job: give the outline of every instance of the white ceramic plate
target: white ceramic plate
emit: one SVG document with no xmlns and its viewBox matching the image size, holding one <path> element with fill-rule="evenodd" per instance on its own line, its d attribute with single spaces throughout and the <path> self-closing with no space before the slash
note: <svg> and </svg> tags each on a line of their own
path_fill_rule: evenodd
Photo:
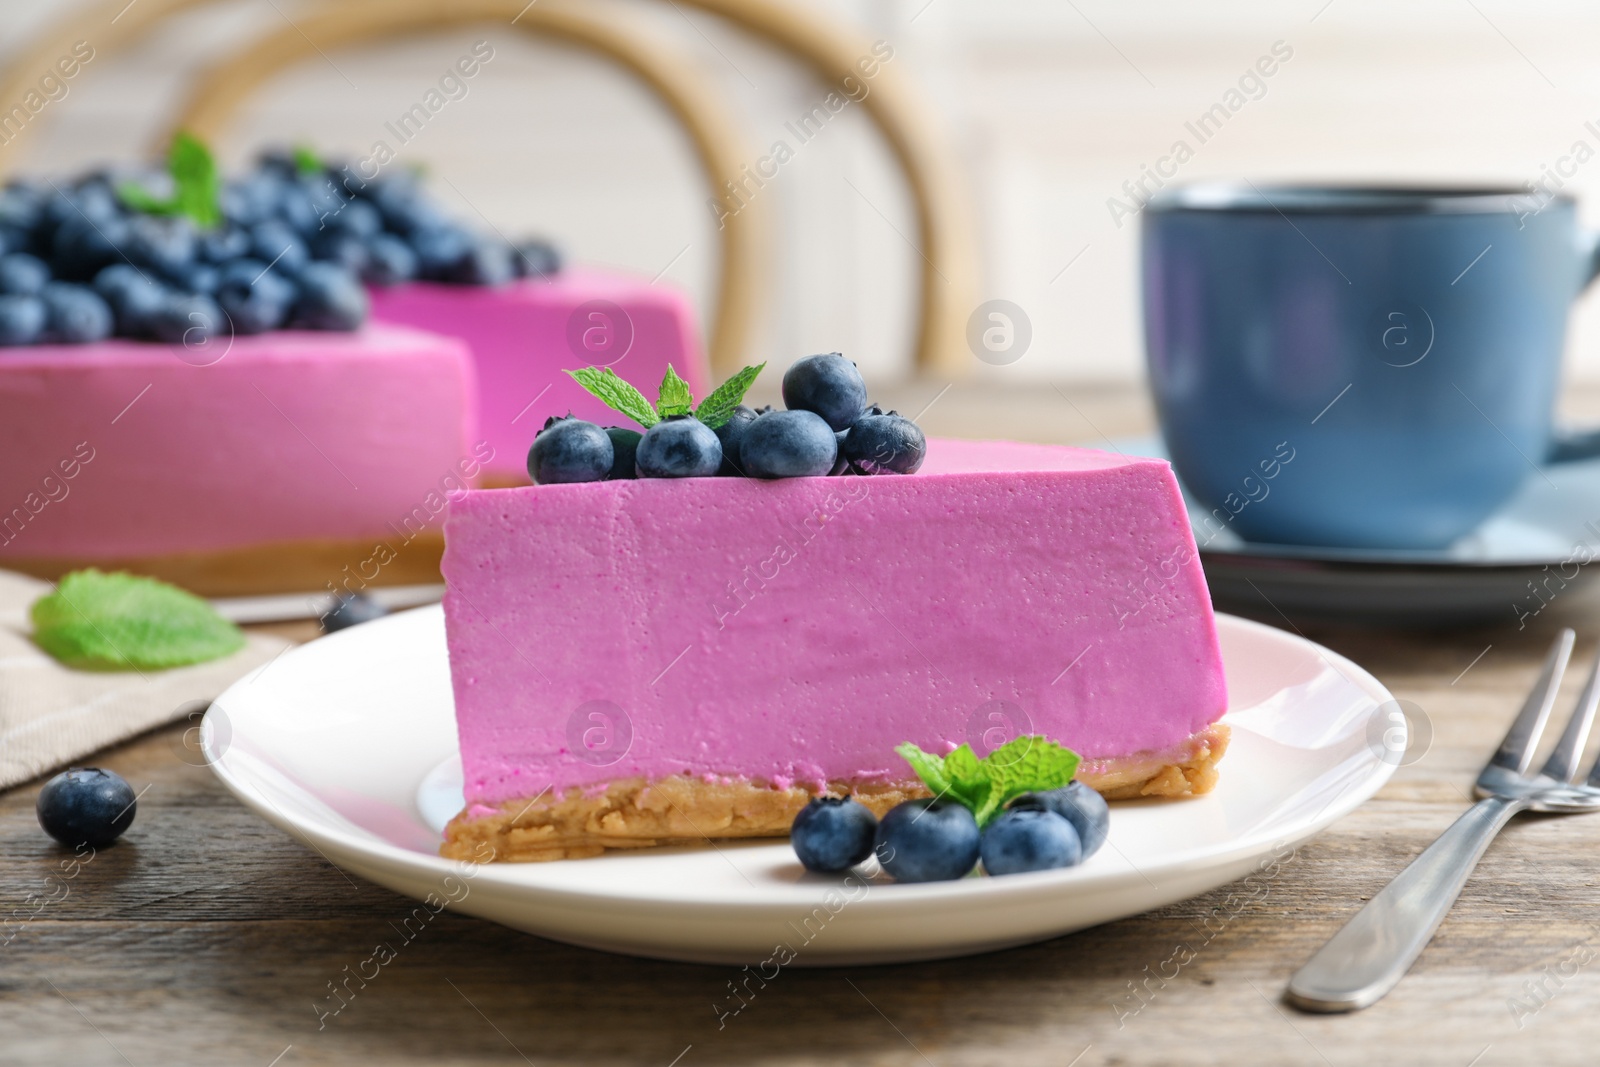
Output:
<svg viewBox="0 0 1600 1067">
<path fill-rule="evenodd" d="M 461 805 L 460 772 L 441 609 L 432 606 L 365 624 L 295 649 L 229 688 L 207 714 L 201 742 L 218 776 L 243 802 L 344 869 L 403 894 L 545 937 L 621 953 L 691 961 L 780 966 L 891 962 L 961 955 L 1040 940 L 1165 905 L 1272 867 L 1274 860 L 1364 802 L 1387 780 L 1404 746 L 1402 717 L 1389 722 L 1387 689 L 1355 664 L 1302 638 L 1234 617 L 1217 617 L 1230 690 L 1233 737 L 1216 791 L 1200 799 L 1113 804 L 1108 845 L 1075 869 L 924 885 L 897 885 L 868 868 L 846 877 L 807 874 L 783 840 L 654 849 L 555 863 L 470 865 L 438 858 L 439 829 Z"/>
</svg>

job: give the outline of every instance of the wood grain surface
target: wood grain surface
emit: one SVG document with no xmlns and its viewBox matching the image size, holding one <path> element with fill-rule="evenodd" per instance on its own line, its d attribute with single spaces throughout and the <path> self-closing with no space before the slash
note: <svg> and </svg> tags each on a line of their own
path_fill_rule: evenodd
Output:
<svg viewBox="0 0 1600 1067">
<path fill-rule="evenodd" d="M 1410 633 L 1308 628 L 1307 635 L 1352 658 L 1426 713 L 1433 742 L 1371 802 L 1301 849 L 1259 890 L 1222 889 L 1170 907 L 1034 946 L 943 963 L 783 972 L 720 1026 L 713 1005 L 725 1003 L 735 968 L 644 961 L 564 946 L 470 918 L 441 913 L 320 1029 L 318 1007 L 380 940 L 400 945 L 395 926 L 411 909 L 407 900 L 345 874 L 236 804 L 171 727 L 92 758 L 143 789 L 137 821 L 125 840 L 80 863 L 40 832 L 32 814 L 37 782 L 0 795 L 0 924 L 0 1022 L 0 1063 L 95 1065 L 333 1064 L 932 1065 L 1447 1064 L 1577 1063 L 1593 1057 L 1600 995 L 1600 818 L 1519 818 L 1491 848 L 1437 938 L 1402 985 L 1375 1008 L 1347 1017 L 1296 1014 L 1279 1000 L 1286 977 L 1366 899 L 1462 811 L 1476 770 L 1512 716 L 1559 624 L 1579 628 L 1575 666 L 1596 653 L 1594 603 L 1554 603 L 1521 633 L 1508 628 Z M 929 430 L 1081 441 L 1138 431 L 1149 423 L 1143 401 L 1130 390 L 1015 396 L 959 385 L 924 414 Z M 890 400 L 911 414 L 940 386 L 913 382 Z M 1583 670 L 1573 670 L 1557 713 L 1575 701 Z M 309 639 L 315 628 L 299 623 L 275 631 Z"/>
</svg>

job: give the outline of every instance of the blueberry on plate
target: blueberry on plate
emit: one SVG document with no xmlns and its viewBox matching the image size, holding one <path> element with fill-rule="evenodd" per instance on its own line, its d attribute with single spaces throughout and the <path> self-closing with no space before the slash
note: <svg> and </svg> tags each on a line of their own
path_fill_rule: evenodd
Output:
<svg viewBox="0 0 1600 1067">
<path fill-rule="evenodd" d="M 222 268 L 216 296 L 219 305 L 232 322 L 235 332 L 242 335 L 257 334 L 276 329 L 285 322 L 297 298 L 297 286 L 260 261 L 252 259 L 238 259 Z"/>
<path fill-rule="evenodd" d="M 808 356 L 793 363 L 782 378 L 782 396 L 788 409 L 810 411 L 821 416 L 833 431 L 848 429 L 867 406 L 867 392 L 865 384 L 855 364 L 837 353 Z"/>
<path fill-rule="evenodd" d="M 228 328 L 228 323 L 216 301 L 207 295 L 167 291 L 145 324 L 149 332 L 156 340 L 172 344 L 180 344 L 193 348 L 204 345 L 213 338 L 225 334 Z"/>
<path fill-rule="evenodd" d="M 853 798 L 817 797 L 809 802 L 794 819 L 790 833 L 791 844 L 802 865 L 808 870 L 818 872 L 840 872 L 862 862 L 872 854 L 878 822 L 870 810 Z"/>
<path fill-rule="evenodd" d="M 516 244 L 512 258 L 512 264 L 517 276 L 538 279 L 551 278 L 558 274 L 563 266 L 558 249 L 548 242 L 540 239 L 529 239 Z"/>
<path fill-rule="evenodd" d="M 44 261 L 28 253 L 13 253 L 0 257 L 0 293 L 23 295 L 37 295 L 51 279 L 50 269 Z"/>
<path fill-rule="evenodd" d="M 611 439 L 598 425 L 569 416 L 562 418 L 552 417 L 537 435 L 529 452 L 527 467 L 530 476 L 536 484 L 591 482 L 606 479 L 612 468 L 615 453 Z"/>
<path fill-rule="evenodd" d="M 636 462 L 636 454 L 642 436 L 640 432 L 620 427 L 606 427 L 605 432 L 613 445 L 613 462 L 605 480 L 633 479 L 637 477 Z"/>
<path fill-rule="evenodd" d="M 1079 781 L 1073 781 L 1063 788 L 1042 792 L 1025 794 L 1010 802 L 1010 810 L 1040 808 L 1056 813 L 1073 825 L 1081 841 L 1083 859 L 1093 855 L 1105 842 L 1109 828 L 1109 807 L 1101 794 Z"/>
<path fill-rule="evenodd" d="M 117 774 L 96 768 L 75 768 L 58 774 L 45 784 L 37 798 L 36 811 L 40 826 L 55 840 L 71 849 L 86 845 L 97 848 L 110 844 L 125 832 L 132 823 L 136 813 L 136 796 L 128 783 Z"/>
<path fill-rule="evenodd" d="M 721 445 L 714 431 L 690 415 L 671 416 L 646 429 L 639 443 L 636 454 L 637 475 L 643 478 L 669 478 L 708 477 L 716 474 L 723 458 Z"/>
<path fill-rule="evenodd" d="M 875 408 L 861 415 L 851 426 L 845 446 L 845 455 L 855 473 L 866 475 L 889 474 L 912 474 L 921 467 L 926 455 L 926 437 L 913 421 L 894 412 L 880 413 Z"/>
<path fill-rule="evenodd" d="M 766 478 L 825 476 L 832 470 L 837 456 L 837 441 L 834 432 L 820 415 L 804 410 L 789 410 L 760 415 L 745 430 L 740 445 L 740 465 L 747 476 Z"/>
<path fill-rule="evenodd" d="M 412 280 L 418 273 L 418 260 L 410 245 L 399 237 L 391 234 L 379 234 L 369 240 L 367 246 L 367 261 L 362 270 L 362 280 L 369 285 L 390 286 Z"/>
<path fill-rule="evenodd" d="M 45 286 L 41 296 L 47 314 L 45 334 L 51 341 L 69 344 L 91 343 L 103 340 L 111 336 L 114 326 L 114 316 L 108 303 L 91 287 L 79 284 L 52 282 Z"/>
<path fill-rule="evenodd" d="M 358 593 L 339 596 L 335 605 L 326 613 L 320 617 L 321 628 L 325 634 L 335 632 L 388 615 L 388 610 L 370 597 Z"/>
<path fill-rule="evenodd" d="M 38 343 L 42 338 L 47 322 L 47 310 L 42 299 L 36 295 L 2 294 L 0 298 L 0 346 L 24 346 Z"/>
<path fill-rule="evenodd" d="M 355 276 L 349 271 L 332 263 L 312 262 L 305 265 L 296 276 L 299 294 L 290 317 L 290 324 L 299 328 L 321 330 L 355 330 L 365 320 L 369 307 L 368 295 Z"/>
<path fill-rule="evenodd" d="M 722 476 L 743 475 L 738 460 L 741 445 L 745 432 L 758 416 L 754 410 L 742 404 L 737 406 L 727 422 L 712 431 L 716 434 L 723 451 L 723 460 L 718 472 Z"/>
<path fill-rule="evenodd" d="M 879 824 L 875 839 L 875 851 L 885 871 L 900 882 L 926 882 L 960 879 L 972 870 L 980 855 L 980 833 L 972 812 L 960 803 L 938 799 L 920 799 L 903 802 L 889 811 Z"/>
<path fill-rule="evenodd" d="M 980 840 L 980 852 L 985 872 L 996 876 L 1074 866 L 1083 860 L 1082 846 L 1075 828 L 1065 818 L 1042 808 L 1012 808 L 1002 813 L 983 829 Z"/>
</svg>

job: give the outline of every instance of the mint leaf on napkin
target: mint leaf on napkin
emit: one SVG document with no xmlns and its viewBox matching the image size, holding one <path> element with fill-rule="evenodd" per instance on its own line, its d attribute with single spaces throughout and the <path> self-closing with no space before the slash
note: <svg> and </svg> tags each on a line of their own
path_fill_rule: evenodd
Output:
<svg viewBox="0 0 1600 1067">
<path fill-rule="evenodd" d="M 214 660 L 243 648 L 245 640 L 239 629 L 216 613 L 206 601 L 167 583 L 123 573 L 106 574 L 92 568 L 63 576 L 55 590 L 34 602 L 31 611 L 35 642 L 50 655 L 69 667 L 87 670 L 161 669 Z"/>
</svg>

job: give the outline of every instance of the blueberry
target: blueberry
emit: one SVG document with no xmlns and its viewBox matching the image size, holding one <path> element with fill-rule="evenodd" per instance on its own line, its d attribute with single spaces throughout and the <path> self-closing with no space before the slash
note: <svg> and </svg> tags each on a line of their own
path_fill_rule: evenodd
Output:
<svg viewBox="0 0 1600 1067">
<path fill-rule="evenodd" d="M 366 267 L 370 254 L 366 241 L 362 238 L 344 231 L 329 229 L 321 232 L 313 239 L 312 249 L 316 259 L 333 263 L 359 275 Z"/>
<path fill-rule="evenodd" d="M 728 421 L 714 431 L 723 449 L 723 460 L 718 472 L 722 476 L 743 475 L 737 460 L 740 453 L 740 447 L 746 431 L 757 418 L 757 412 L 743 404 L 737 406 Z"/>
<path fill-rule="evenodd" d="M 96 219 L 75 215 L 61 224 L 52 238 L 50 259 L 53 273 L 59 278 L 70 280 L 90 280 L 102 268 L 112 263 L 124 261 L 120 249 L 128 239 L 128 223 L 120 217 Z"/>
<path fill-rule="evenodd" d="M 984 828 L 980 842 L 980 852 L 985 872 L 997 876 L 1074 866 L 1083 860 L 1082 844 L 1073 825 L 1064 818 L 1047 809 L 1013 808 L 1002 813 Z"/>
<path fill-rule="evenodd" d="M 332 633 L 388 615 L 388 610 L 370 597 L 362 594 L 351 594 L 338 597 L 337 604 L 320 618 L 321 627 L 324 633 Z"/>
<path fill-rule="evenodd" d="M 352 273 L 332 263 L 313 262 L 306 265 L 298 273 L 299 297 L 291 313 L 290 324 L 299 328 L 325 330 L 355 330 L 366 319 L 369 303 L 367 293 Z"/>
<path fill-rule="evenodd" d="M 254 245 L 250 233 L 239 226 L 224 225 L 200 234 L 197 246 L 198 257 L 206 262 L 220 267 L 235 260 L 249 256 Z"/>
<path fill-rule="evenodd" d="M 872 812 L 852 798 L 818 797 L 811 800 L 794 819 L 790 833 L 791 844 L 802 865 L 808 870 L 819 872 L 840 872 L 862 862 L 872 853 L 878 822 Z"/>
<path fill-rule="evenodd" d="M 193 223 L 185 217 L 164 218 L 141 215 L 131 219 L 128 224 L 128 234 L 122 250 L 128 259 L 136 265 L 169 277 L 175 277 L 195 260 L 199 247 Z"/>
<path fill-rule="evenodd" d="M 363 239 L 369 239 L 383 232 L 383 220 L 381 214 L 375 206 L 365 200 L 354 200 L 344 204 L 337 214 L 326 221 L 332 230 Z"/>
<path fill-rule="evenodd" d="M 259 260 L 239 259 L 222 268 L 216 297 L 219 305 L 229 318 L 237 334 L 257 334 L 278 328 L 285 322 L 297 298 L 297 287 Z"/>
<path fill-rule="evenodd" d="M 837 449 L 836 461 L 829 472 L 829 476 L 841 476 L 850 472 L 851 468 L 849 460 L 846 454 L 846 445 L 849 435 L 849 430 L 843 430 L 835 434 Z"/>
<path fill-rule="evenodd" d="M 257 173 L 239 179 L 225 182 L 219 194 L 219 204 L 225 218 L 235 225 L 246 229 L 276 216 L 282 191 L 282 183 L 269 175 Z"/>
<path fill-rule="evenodd" d="M 47 323 L 47 310 L 40 296 L 31 295 L 5 294 L 0 296 L 0 346 L 23 346 L 38 343 L 41 339 Z"/>
<path fill-rule="evenodd" d="M 881 414 L 875 407 L 860 416 L 850 428 L 844 454 L 855 473 L 866 475 L 887 474 L 912 474 L 921 467 L 926 455 L 926 439 L 920 428 L 911 420 L 893 411 Z"/>
<path fill-rule="evenodd" d="M 568 416 L 564 418 L 552 417 L 535 438 L 528 457 L 528 471 L 535 484 L 569 483 L 598 481 L 607 477 L 612 469 L 614 454 L 612 442 L 607 433 L 595 424 Z"/>
<path fill-rule="evenodd" d="M 362 273 L 362 280 L 371 285 L 388 286 L 408 281 L 416 276 L 418 269 L 418 260 L 410 245 L 397 236 L 389 234 L 379 234 L 370 239 L 367 246 L 368 258 Z"/>
<path fill-rule="evenodd" d="M 531 239 L 517 243 L 514 250 L 513 266 L 517 276 L 537 279 L 552 278 L 561 271 L 562 263 L 559 251 L 551 244 L 541 239 Z"/>
<path fill-rule="evenodd" d="M 0 293 L 23 295 L 40 293 L 51 278 L 50 268 L 43 260 L 25 253 L 15 253 L 0 257 Z"/>
<path fill-rule="evenodd" d="M 1109 828 L 1109 808 L 1102 795 L 1077 780 L 1067 786 L 1046 792 L 1025 794 L 1012 801 L 1010 810 L 1037 808 L 1050 811 L 1064 818 L 1073 825 L 1081 841 L 1083 859 L 1093 855 L 1105 842 Z"/>
<path fill-rule="evenodd" d="M 58 774 L 45 784 L 37 797 L 36 812 L 40 825 L 50 836 L 62 844 L 75 849 L 85 845 L 96 848 L 107 846 L 122 835 L 133 822 L 136 812 L 136 796 L 129 784 L 117 774 L 96 768 L 77 768 Z"/>
<path fill-rule="evenodd" d="M 418 230 L 410 234 L 409 240 L 418 262 L 418 276 L 429 281 L 451 281 L 463 262 L 471 254 L 475 243 L 469 234 L 453 226 L 444 225 Z"/>
<path fill-rule="evenodd" d="M 8 185 L 0 194 L 0 226 L 23 232 L 29 232 L 37 226 L 41 219 L 43 199 L 20 187 Z"/>
<path fill-rule="evenodd" d="M 669 417 L 646 429 L 638 446 L 635 458 L 638 477 L 659 478 L 709 477 L 716 474 L 722 462 L 722 449 L 714 431 L 688 414 Z"/>
<path fill-rule="evenodd" d="M 952 880 L 964 877 L 972 870 L 979 857 L 980 837 L 978 826 L 971 811 L 959 803 L 940 799 L 921 799 L 903 802 L 889 811 L 879 824 L 875 840 L 876 854 L 885 871 L 900 882 L 922 882 Z"/>
<path fill-rule="evenodd" d="M 419 232 L 450 227 L 450 222 L 443 213 L 425 194 L 413 177 L 401 176 L 372 184 L 368 198 L 379 210 L 387 229 L 409 237 Z"/>
<path fill-rule="evenodd" d="M 306 244 L 293 229 L 281 221 L 272 218 L 251 228 L 252 252 L 254 256 L 288 274 L 296 274 L 309 260 L 309 254 Z"/>
<path fill-rule="evenodd" d="M 511 249 L 506 245 L 492 241 L 474 241 L 463 256 L 446 270 L 440 279 L 456 284 L 493 287 L 506 284 L 515 278 Z"/>
<path fill-rule="evenodd" d="M 126 263 L 109 265 L 97 274 L 93 283 L 96 290 L 109 304 L 114 314 L 116 333 L 129 337 L 143 337 L 152 334 L 154 320 L 167 301 L 171 291 Z"/>
<path fill-rule="evenodd" d="M 782 378 L 782 393 L 785 405 L 790 409 L 814 412 L 826 420 L 832 431 L 848 429 L 867 406 L 867 392 L 865 384 L 855 364 L 838 353 L 807 356 L 791 365 Z"/>
<path fill-rule="evenodd" d="M 604 430 L 613 445 L 613 461 L 609 472 L 606 476 L 606 480 L 633 479 L 637 477 L 636 454 L 642 435 L 639 431 L 618 427 L 609 427 Z"/>
<path fill-rule="evenodd" d="M 145 323 L 146 328 L 155 339 L 171 344 L 182 344 L 191 348 L 203 345 L 212 338 L 224 334 L 228 328 L 226 319 L 215 300 L 205 295 L 166 291 L 158 306 Z"/>
<path fill-rule="evenodd" d="M 41 295 L 47 314 L 45 333 L 51 341 L 70 344 L 92 343 L 106 339 L 113 333 L 114 316 L 108 303 L 92 288 L 85 285 L 53 282 L 45 286 Z"/>
<path fill-rule="evenodd" d="M 837 457 L 837 443 L 834 433 L 821 416 L 805 410 L 789 410 L 762 415 L 749 424 L 743 435 L 740 446 L 740 465 L 747 476 L 766 478 L 825 476 L 831 471 Z"/>
</svg>

